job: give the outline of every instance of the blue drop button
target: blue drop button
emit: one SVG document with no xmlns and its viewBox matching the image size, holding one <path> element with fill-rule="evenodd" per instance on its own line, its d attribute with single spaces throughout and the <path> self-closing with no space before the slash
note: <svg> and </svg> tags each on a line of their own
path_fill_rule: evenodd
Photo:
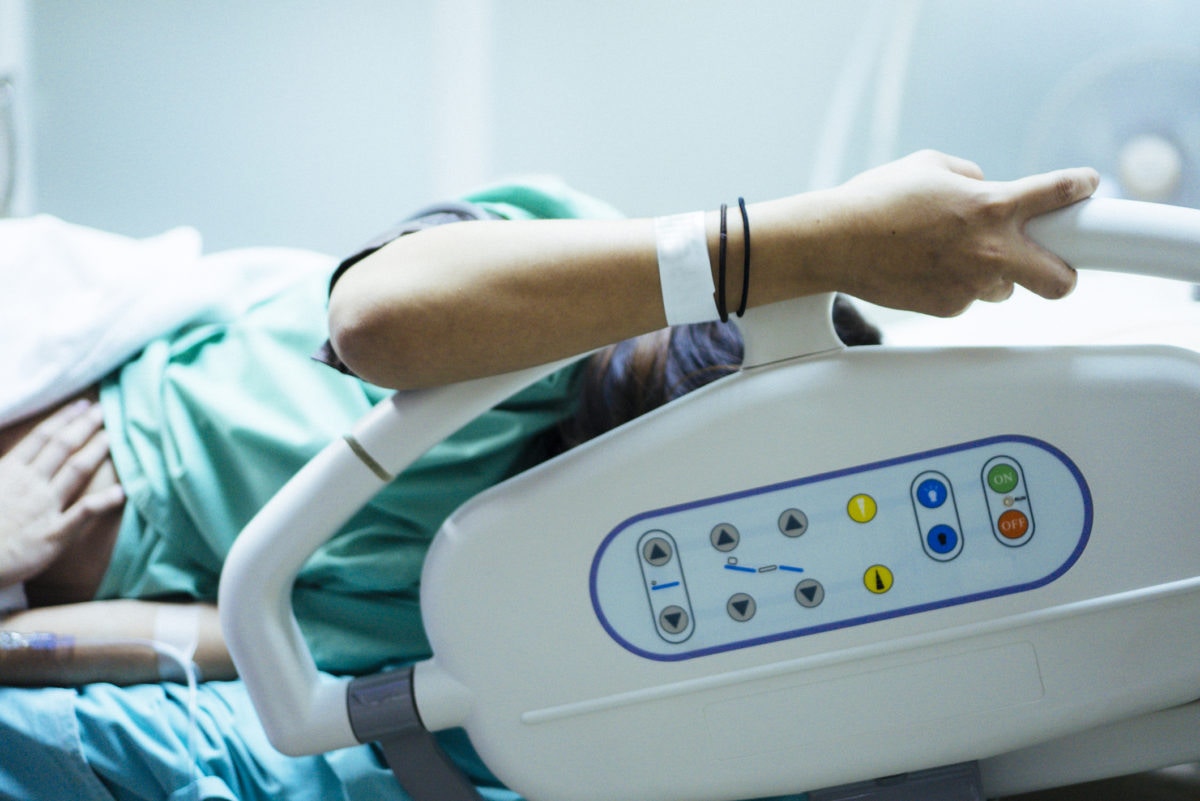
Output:
<svg viewBox="0 0 1200 801">
<path fill-rule="evenodd" d="M 944 555 L 953 552 L 958 544 L 958 533 L 950 526 L 942 524 L 932 527 L 927 536 L 927 542 L 931 551 L 935 553 Z"/>
</svg>

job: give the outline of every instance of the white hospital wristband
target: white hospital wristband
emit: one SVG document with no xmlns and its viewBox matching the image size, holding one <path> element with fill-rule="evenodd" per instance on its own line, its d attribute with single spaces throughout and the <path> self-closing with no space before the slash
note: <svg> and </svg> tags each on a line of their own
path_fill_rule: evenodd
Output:
<svg viewBox="0 0 1200 801">
<path fill-rule="evenodd" d="M 0 588 L 0 618 L 28 608 L 28 602 L 23 583 L 17 583 Z"/>
<path fill-rule="evenodd" d="M 719 316 L 714 296 L 715 289 L 708 249 L 704 211 L 656 218 L 654 222 L 658 263 L 663 304 L 668 326 L 717 320 Z"/>
</svg>

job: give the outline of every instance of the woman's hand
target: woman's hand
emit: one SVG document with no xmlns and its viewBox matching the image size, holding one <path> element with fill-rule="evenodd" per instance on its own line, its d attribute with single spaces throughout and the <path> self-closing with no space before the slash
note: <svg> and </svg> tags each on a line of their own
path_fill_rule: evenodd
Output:
<svg viewBox="0 0 1200 801">
<path fill-rule="evenodd" d="M 26 581 L 38 575 L 95 519 L 119 506 L 125 498 L 119 485 L 88 493 L 88 485 L 109 456 L 108 445 L 99 406 L 84 400 L 64 407 L 49 416 L 18 441 L 0 460 L 0 586 Z"/>
<path fill-rule="evenodd" d="M 861 174 L 829 193 L 834 200 L 833 221 L 843 236 L 833 252 L 840 275 L 837 289 L 873 303 L 941 316 L 953 316 L 976 300 L 1001 301 L 1010 296 L 1016 283 L 1045 298 L 1061 298 L 1073 289 L 1076 277 L 1072 268 L 1025 236 L 1024 227 L 1029 219 L 1086 198 L 1094 192 L 1100 179 L 1092 169 L 1067 169 L 1006 182 L 986 182 L 979 167 L 972 162 L 932 151 L 924 151 Z"/>
</svg>

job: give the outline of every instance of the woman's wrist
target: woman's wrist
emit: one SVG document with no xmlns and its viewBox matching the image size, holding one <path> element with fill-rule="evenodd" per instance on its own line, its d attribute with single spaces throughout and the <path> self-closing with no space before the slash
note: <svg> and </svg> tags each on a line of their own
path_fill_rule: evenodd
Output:
<svg viewBox="0 0 1200 801">
<path fill-rule="evenodd" d="M 755 306 L 824 292 L 838 291 L 844 278 L 832 271 L 844 268 L 838 256 L 846 236 L 841 218 L 837 214 L 836 198 L 830 192 L 822 191 L 748 204 L 747 213 L 753 233 L 752 269 L 754 277 L 750 303 Z M 741 221 L 729 228 L 729 251 L 740 255 L 743 251 Z M 729 293 L 740 297 L 742 277 L 738 269 L 729 272 Z"/>
<path fill-rule="evenodd" d="M 46 633 L 30 633 L 4 630 L 0 632 L 0 684 L 12 686 L 43 686 L 60 684 L 65 669 L 69 669 L 74 657 L 74 641 L 72 637 Z"/>
<path fill-rule="evenodd" d="M 70 635 L 40 632 L 32 633 L 0 631 L 0 685 L 17 686 L 77 686 L 100 681 L 123 685 L 161 681 L 158 655 L 148 642 L 140 641 L 81 641 Z"/>
</svg>

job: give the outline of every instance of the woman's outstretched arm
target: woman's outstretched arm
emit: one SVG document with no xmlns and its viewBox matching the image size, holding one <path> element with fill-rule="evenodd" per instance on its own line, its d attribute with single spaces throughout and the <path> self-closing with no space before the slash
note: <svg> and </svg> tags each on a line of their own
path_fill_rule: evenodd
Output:
<svg viewBox="0 0 1200 801">
<path fill-rule="evenodd" d="M 666 323 L 660 286 L 653 219 L 617 221 L 570 220 L 466 223 L 436 228 L 398 239 L 353 267 L 337 283 L 330 300 L 331 339 L 340 357 L 359 375 L 379 385 L 402 388 L 441 384 L 555 360 L 659 328 Z M 1067 264 L 1025 238 L 1026 220 L 1090 196 L 1099 182 L 1091 169 L 1069 169 L 1007 182 L 986 182 L 976 164 L 939 153 L 925 151 L 867 172 L 838 187 L 749 205 L 752 251 L 750 307 L 818 292 L 842 292 L 877 304 L 943 316 L 956 315 L 976 300 L 1003 300 L 1017 283 L 1044 297 L 1058 298 L 1072 290 L 1076 276 Z M 719 235 L 718 212 L 709 211 L 705 223 L 710 260 L 715 270 Z M 742 252 L 740 217 L 735 213 L 728 228 L 728 249 L 735 266 Z M 741 298 L 741 270 L 728 271 L 728 296 Z"/>
<path fill-rule="evenodd" d="M 180 604 L 118 599 L 31 609 L 11 615 L 0 622 L 0 685 L 21 686 L 73 686 L 98 681 L 124 685 L 186 679 L 183 667 L 170 658 L 164 658 L 151 642 L 165 643 L 193 660 L 203 679 L 229 679 L 237 675 L 223 640 L 215 605 L 198 603 Z"/>
</svg>

